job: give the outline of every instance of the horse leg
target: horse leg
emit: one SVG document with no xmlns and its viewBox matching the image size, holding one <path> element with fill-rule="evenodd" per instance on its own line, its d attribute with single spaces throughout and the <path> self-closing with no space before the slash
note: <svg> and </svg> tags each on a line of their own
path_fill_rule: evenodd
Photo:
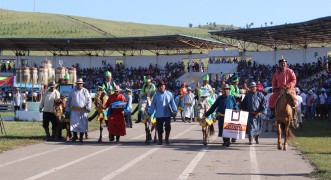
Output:
<svg viewBox="0 0 331 180">
<path fill-rule="evenodd" d="M 150 143 L 151 138 L 152 140 L 150 130 L 148 126 L 147 122 L 144 123 L 145 125 L 146 138 L 145 142 L 148 146 Z"/>
<path fill-rule="evenodd" d="M 210 127 L 207 123 L 206 128 L 206 141 L 205 145 L 207 145 L 208 142 L 209 144 L 209 137 L 210 133 L 209 132 Z"/>
<path fill-rule="evenodd" d="M 286 151 L 287 149 L 287 140 L 289 136 L 289 130 L 290 122 L 288 121 L 285 126 L 284 131 L 284 145 L 283 150 Z"/>
<path fill-rule="evenodd" d="M 281 150 L 282 149 L 281 140 L 281 134 L 282 132 L 281 127 L 281 123 L 277 122 L 277 128 L 278 142 L 277 146 L 278 150 Z"/>
<path fill-rule="evenodd" d="M 103 120 L 100 120 L 99 128 L 100 132 L 98 142 L 102 142 L 102 138 L 103 124 Z"/>
<path fill-rule="evenodd" d="M 206 127 L 202 127 L 203 139 L 203 144 L 206 145 L 207 145 L 206 134 Z"/>
</svg>

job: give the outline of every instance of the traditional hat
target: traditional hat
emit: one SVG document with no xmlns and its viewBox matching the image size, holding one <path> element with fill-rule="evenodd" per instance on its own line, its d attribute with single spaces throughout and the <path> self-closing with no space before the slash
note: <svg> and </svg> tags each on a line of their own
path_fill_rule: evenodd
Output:
<svg viewBox="0 0 331 180">
<path fill-rule="evenodd" d="M 279 63 L 284 62 L 288 62 L 284 59 L 283 55 L 279 61 Z"/>
<path fill-rule="evenodd" d="M 120 91 L 123 90 L 119 87 L 121 86 L 116 85 L 114 91 Z"/>
<path fill-rule="evenodd" d="M 313 91 L 311 90 L 308 91 L 309 94 L 313 94 Z"/>
<path fill-rule="evenodd" d="M 82 78 L 78 78 L 76 82 L 76 84 L 84 84 L 83 79 Z"/>
<path fill-rule="evenodd" d="M 187 89 L 187 91 L 192 91 L 192 88 L 189 86 Z"/>
<path fill-rule="evenodd" d="M 104 74 L 108 77 L 112 77 L 112 76 L 111 72 L 108 71 Z"/>
<path fill-rule="evenodd" d="M 149 77 L 145 76 L 144 77 L 144 82 L 145 82 L 148 83 L 146 82 L 151 82 L 151 79 Z"/>
<path fill-rule="evenodd" d="M 203 80 L 209 81 L 209 75 L 207 74 L 203 76 Z"/>
<path fill-rule="evenodd" d="M 230 89 L 230 86 L 228 84 L 224 84 L 222 87 L 222 89 Z"/>
<path fill-rule="evenodd" d="M 69 79 L 69 74 L 66 74 L 63 79 L 65 80 Z"/>
<path fill-rule="evenodd" d="M 98 85 L 98 89 L 103 89 L 105 88 L 101 85 Z"/>
<path fill-rule="evenodd" d="M 325 89 L 323 88 L 319 91 L 325 92 Z"/>
<path fill-rule="evenodd" d="M 125 92 L 132 92 L 132 90 L 128 88 L 124 89 L 127 91 Z"/>
<path fill-rule="evenodd" d="M 47 85 L 50 87 L 55 87 L 55 83 L 52 81 Z"/>
<path fill-rule="evenodd" d="M 252 87 L 256 87 L 256 83 L 255 82 L 251 82 L 249 86 Z"/>
<path fill-rule="evenodd" d="M 236 75 L 235 74 L 232 78 L 233 83 L 234 82 L 238 82 L 239 81 L 239 77 Z"/>
</svg>

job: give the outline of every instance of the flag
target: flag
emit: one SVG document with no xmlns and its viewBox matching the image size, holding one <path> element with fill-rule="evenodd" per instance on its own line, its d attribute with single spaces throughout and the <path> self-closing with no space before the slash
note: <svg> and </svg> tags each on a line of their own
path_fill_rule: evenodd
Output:
<svg viewBox="0 0 331 180">
<path fill-rule="evenodd" d="M 14 76 L 13 76 L 0 80 L 0 86 L 4 86 L 5 85 L 9 86 L 13 86 L 14 82 Z"/>
</svg>

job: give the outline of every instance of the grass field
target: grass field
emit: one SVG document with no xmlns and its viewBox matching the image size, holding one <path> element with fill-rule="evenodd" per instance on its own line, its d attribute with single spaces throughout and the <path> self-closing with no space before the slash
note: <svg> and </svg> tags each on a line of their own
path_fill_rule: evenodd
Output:
<svg viewBox="0 0 331 180">
<path fill-rule="evenodd" d="M 309 159 L 312 164 L 316 167 L 316 170 L 310 175 L 315 178 L 328 180 L 331 179 L 331 122 L 316 120 L 314 121 L 308 121 L 304 122 L 304 126 L 303 130 L 298 130 L 294 131 L 296 138 L 291 140 L 291 145 L 295 147 L 302 152 L 305 157 Z"/>
</svg>

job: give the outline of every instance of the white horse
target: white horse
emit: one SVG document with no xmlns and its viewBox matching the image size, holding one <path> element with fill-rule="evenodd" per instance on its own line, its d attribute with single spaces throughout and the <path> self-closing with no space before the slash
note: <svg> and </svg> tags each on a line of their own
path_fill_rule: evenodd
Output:
<svg viewBox="0 0 331 180">
<path fill-rule="evenodd" d="M 203 138 L 203 144 L 206 145 L 209 141 L 209 137 L 213 135 L 214 135 L 214 131 L 213 120 L 211 120 L 204 116 L 206 112 L 207 112 L 210 107 L 210 106 L 207 101 L 207 99 L 203 99 L 203 100 L 198 102 L 197 107 L 197 120 L 202 128 Z"/>
</svg>

